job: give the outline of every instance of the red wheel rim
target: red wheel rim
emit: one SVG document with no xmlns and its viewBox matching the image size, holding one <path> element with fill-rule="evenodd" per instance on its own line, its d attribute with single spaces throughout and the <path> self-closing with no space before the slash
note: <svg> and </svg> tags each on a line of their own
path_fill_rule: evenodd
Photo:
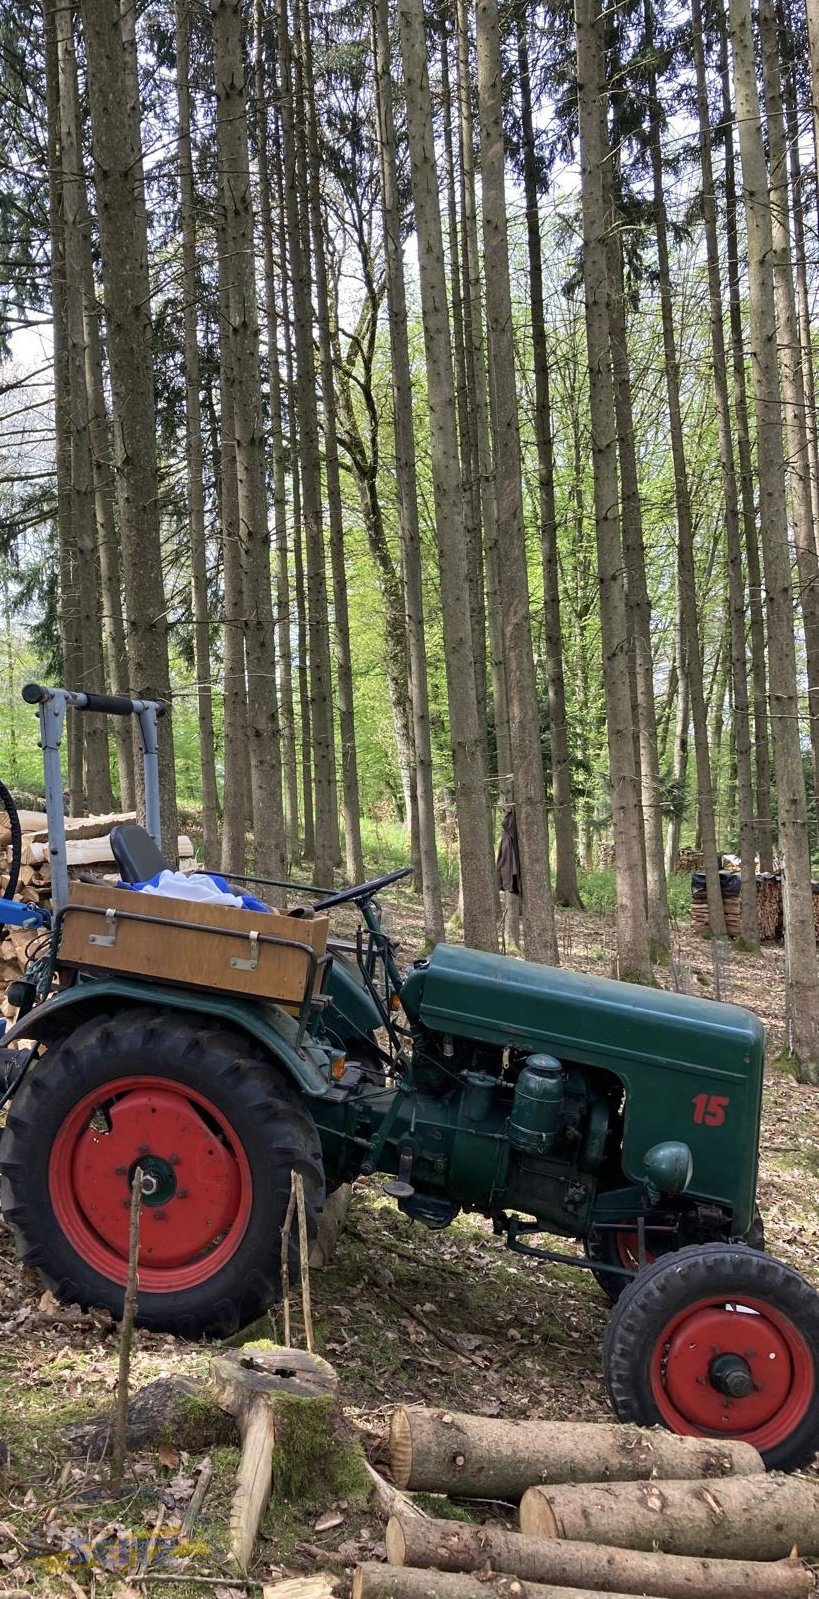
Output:
<svg viewBox="0 0 819 1599">
<path fill-rule="evenodd" d="M 671 1319 L 657 1340 L 650 1369 L 653 1398 L 666 1425 L 679 1434 L 724 1436 L 747 1441 L 760 1450 L 773 1448 L 789 1437 L 800 1424 L 811 1405 L 815 1384 L 814 1362 L 809 1347 L 791 1320 L 765 1301 L 743 1296 L 741 1301 L 727 1302 L 724 1297 L 700 1299 Z M 741 1397 L 729 1397 L 714 1384 L 715 1360 L 732 1356 L 753 1379 L 752 1391 Z"/>
<path fill-rule="evenodd" d="M 618 1231 L 615 1235 L 617 1253 L 620 1264 L 626 1268 L 636 1273 L 640 1268 L 639 1261 L 639 1236 L 636 1229 L 629 1231 Z M 659 1256 L 652 1248 L 645 1247 L 645 1265 L 653 1264 Z"/>
<path fill-rule="evenodd" d="M 213 1277 L 234 1255 L 246 1231 L 252 1205 L 252 1180 L 246 1153 L 228 1119 L 203 1094 L 164 1077 L 139 1076 L 112 1080 L 80 1099 L 62 1125 L 52 1147 L 49 1166 L 49 1191 L 54 1214 L 64 1235 L 87 1264 L 111 1281 L 124 1285 L 127 1279 L 128 1239 L 132 1173 L 139 1163 L 143 1169 L 146 1188 L 140 1226 L 139 1287 L 156 1294 L 195 1287 Z"/>
</svg>

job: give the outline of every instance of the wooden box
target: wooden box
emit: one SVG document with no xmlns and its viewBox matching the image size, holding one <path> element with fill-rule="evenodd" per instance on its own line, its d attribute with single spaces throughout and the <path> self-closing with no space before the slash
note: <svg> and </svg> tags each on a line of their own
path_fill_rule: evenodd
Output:
<svg viewBox="0 0 819 1599">
<path fill-rule="evenodd" d="M 59 964 L 129 974 L 135 977 L 253 996 L 299 1009 L 320 988 L 326 963 L 328 919 L 325 915 L 310 919 L 265 913 L 94 884 L 71 883 L 62 926 L 58 957 Z"/>
</svg>

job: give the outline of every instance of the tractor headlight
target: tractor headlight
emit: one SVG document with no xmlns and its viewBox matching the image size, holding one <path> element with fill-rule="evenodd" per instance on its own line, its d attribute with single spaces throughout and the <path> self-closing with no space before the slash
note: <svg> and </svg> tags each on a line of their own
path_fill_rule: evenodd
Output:
<svg viewBox="0 0 819 1599">
<path fill-rule="evenodd" d="M 662 1197 L 673 1197 L 683 1193 L 689 1185 L 692 1178 L 694 1165 L 692 1152 L 685 1143 L 668 1141 L 654 1146 L 644 1156 L 645 1180 L 651 1202 L 657 1204 Z"/>
</svg>

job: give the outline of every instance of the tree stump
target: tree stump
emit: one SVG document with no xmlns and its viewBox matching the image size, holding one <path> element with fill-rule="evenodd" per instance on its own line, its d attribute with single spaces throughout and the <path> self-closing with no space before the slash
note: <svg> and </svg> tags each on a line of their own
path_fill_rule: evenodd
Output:
<svg viewBox="0 0 819 1599">
<path fill-rule="evenodd" d="M 319 1219 L 316 1239 L 310 1254 L 309 1262 L 311 1269 L 322 1269 L 331 1264 L 334 1257 L 338 1239 L 345 1223 L 352 1195 L 352 1184 L 346 1183 L 341 1185 L 329 1195 Z"/>
<path fill-rule="evenodd" d="M 210 1379 L 220 1404 L 234 1416 L 243 1442 L 230 1518 L 231 1553 L 242 1570 L 247 1570 L 258 1530 L 270 1495 L 273 1476 L 273 1450 L 280 1442 L 284 1407 L 294 1401 L 317 1406 L 319 1426 L 328 1427 L 337 1389 L 337 1377 L 331 1365 L 319 1357 L 300 1350 L 279 1348 L 257 1349 L 248 1346 L 214 1356 L 210 1365 Z"/>
</svg>

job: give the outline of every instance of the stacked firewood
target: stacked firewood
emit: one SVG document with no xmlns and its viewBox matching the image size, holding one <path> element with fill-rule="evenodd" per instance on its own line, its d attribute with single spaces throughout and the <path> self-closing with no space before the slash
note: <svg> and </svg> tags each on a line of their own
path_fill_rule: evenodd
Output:
<svg viewBox="0 0 819 1599">
<path fill-rule="evenodd" d="M 90 874 L 115 883 L 119 876 L 109 839 L 110 830 L 117 824 L 135 820 L 135 812 L 70 818 L 65 821 L 67 861 L 70 878 Z M 51 901 L 51 879 L 47 818 L 44 813 L 24 810 L 19 813 L 22 836 L 21 865 L 15 899 L 49 908 Z M 3 927 L 0 915 L 0 989 L 4 992 L 9 982 L 20 976 L 27 963 L 27 953 L 43 934 L 30 930 L 20 930 Z M 11 831 L 4 815 L 0 824 L 0 883 L 6 881 L 11 860 Z M 187 835 L 180 835 L 177 846 L 182 867 L 194 860 L 193 844 Z M 3 997 L 0 1001 L 0 1013 L 7 1016 L 11 1013 L 7 1001 Z"/>
<path fill-rule="evenodd" d="M 781 873 L 757 874 L 756 882 L 759 937 L 762 942 L 780 940 L 783 935 L 783 898 Z M 739 878 L 734 872 L 722 871 L 720 875 L 727 934 L 732 939 L 741 935 L 741 899 Z M 703 873 L 692 873 L 692 924 L 696 932 L 705 934 L 710 928 L 704 877 Z M 819 943 L 819 884 L 814 884 L 814 919 L 817 941 Z"/>
<path fill-rule="evenodd" d="M 701 850 L 688 847 L 680 847 L 677 852 L 676 873 L 685 874 L 702 871 L 703 859 Z"/>
<path fill-rule="evenodd" d="M 519 1503 L 519 1531 L 423 1516 L 405 1495 L 386 1531 L 387 1564 L 367 1563 L 356 1568 L 352 1599 L 598 1599 L 598 1595 L 650 1595 L 662 1599 L 806 1599 L 815 1586 L 812 1573 L 799 1557 L 819 1553 L 819 1482 L 766 1474 L 758 1452 L 743 1442 L 673 1436 L 658 1430 L 592 1423 L 509 1422 L 415 1408 L 396 1411 L 391 1430 L 392 1473 L 399 1487 L 458 1497 Z"/>
<path fill-rule="evenodd" d="M 741 913 L 740 880 L 736 873 L 729 871 L 720 871 L 720 883 L 727 935 L 731 938 L 739 937 L 741 929 Z M 693 872 L 692 877 L 692 923 L 696 932 L 703 934 L 709 930 L 709 921 L 705 877 L 702 872 Z"/>
<path fill-rule="evenodd" d="M 613 869 L 616 864 L 616 859 L 615 844 L 612 842 L 601 841 L 598 846 L 598 862 L 600 869 Z"/>
<path fill-rule="evenodd" d="M 783 896 L 781 875 L 776 873 L 766 873 L 757 875 L 757 910 L 760 940 L 765 941 L 780 940 L 783 935 Z M 816 921 L 816 898 L 814 898 L 814 918 Z"/>
</svg>

